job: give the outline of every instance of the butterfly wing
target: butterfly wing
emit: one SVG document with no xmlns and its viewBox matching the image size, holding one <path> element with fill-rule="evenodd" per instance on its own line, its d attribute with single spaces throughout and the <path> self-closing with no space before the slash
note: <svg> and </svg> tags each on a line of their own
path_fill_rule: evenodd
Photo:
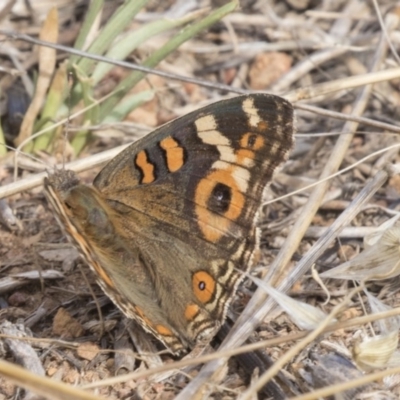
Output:
<svg viewBox="0 0 400 400">
<path fill-rule="evenodd" d="M 260 204 L 262 193 L 277 166 L 284 161 L 293 143 L 293 111 L 290 103 L 278 97 L 264 94 L 242 96 L 216 103 L 187 115 L 163 126 L 127 148 L 110 162 L 96 177 L 94 184 L 109 202 L 126 205 L 156 221 L 162 221 L 166 230 L 170 226 L 184 240 L 187 234 L 194 235 L 223 249 L 231 251 L 236 248 L 254 225 L 254 216 Z"/>
<path fill-rule="evenodd" d="M 155 286 L 155 281 L 151 275 L 148 262 L 143 259 L 144 254 L 139 251 L 140 247 L 127 241 L 125 232 L 120 231 L 119 212 L 110 207 L 99 192 L 94 188 L 80 184 L 79 179 L 73 171 L 65 170 L 59 170 L 44 180 L 45 194 L 54 211 L 58 221 L 72 241 L 80 251 L 81 255 L 95 273 L 99 284 L 105 292 L 113 301 L 128 317 L 136 319 L 145 329 L 161 339 L 171 351 L 179 353 L 190 345 L 169 323 L 163 309 L 159 306 L 158 297 L 154 294 Z M 151 316 L 151 320 L 146 317 L 147 313 Z"/>
<path fill-rule="evenodd" d="M 255 224 L 262 193 L 274 170 L 286 157 L 293 140 L 293 112 L 290 103 L 278 97 L 260 94 L 239 97 L 214 104 L 167 124 L 129 147 L 109 163 L 96 178 L 93 187 L 83 186 L 71 171 L 58 171 L 45 180 L 45 192 L 59 220 L 96 274 L 103 289 L 127 316 L 134 318 L 163 342 L 172 352 L 178 352 L 199 342 L 208 341 L 219 328 L 225 317 L 226 309 L 241 278 L 240 269 L 246 270 L 250 265 L 258 239 Z"/>
<path fill-rule="evenodd" d="M 181 343 L 183 347 L 211 338 L 225 317 L 226 308 L 241 277 L 237 269 L 246 270 L 250 265 L 258 240 L 255 223 L 264 188 L 270 180 L 276 167 L 285 160 L 293 142 L 293 111 L 290 103 L 278 97 L 264 94 L 248 95 L 216 103 L 187 115 L 163 126 L 127 148 L 110 162 L 95 179 L 94 185 L 112 213 L 112 220 L 119 235 L 140 265 L 145 279 L 137 283 L 135 268 L 129 261 L 110 266 L 110 260 L 104 260 L 108 274 L 118 288 L 119 302 L 134 304 L 144 325 L 162 327 L 155 334 L 166 343 L 166 333 Z M 141 285 L 147 289 L 139 295 Z"/>
</svg>

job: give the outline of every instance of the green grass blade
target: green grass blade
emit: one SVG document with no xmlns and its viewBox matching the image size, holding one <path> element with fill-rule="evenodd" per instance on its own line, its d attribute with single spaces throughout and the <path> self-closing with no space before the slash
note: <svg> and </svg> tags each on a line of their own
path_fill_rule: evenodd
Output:
<svg viewBox="0 0 400 400">
<path fill-rule="evenodd" d="M 235 0 L 212 12 L 206 17 L 198 22 L 192 24 L 185 28 L 163 46 L 152 54 L 143 64 L 145 67 L 154 67 L 162 60 L 166 57 L 183 43 L 211 25 L 217 22 L 236 8 L 239 3 Z M 101 105 L 99 114 L 102 119 L 116 106 L 123 96 L 124 96 L 145 76 L 145 72 L 134 71 L 129 76 L 119 83 L 116 89 L 116 94 L 108 99 Z"/>
<path fill-rule="evenodd" d="M 136 93 L 130 96 L 125 96 L 123 100 L 114 109 L 109 115 L 104 118 L 103 123 L 109 123 L 118 122 L 124 119 L 125 116 L 134 109 L 148 102 L 154 98 L 155 90 L 145 90 L 138 93 Z"/>
<path fill-rule="evenodd" d="M 35 132 L 36 132 L 52 125 L 59 114 L 59 112 L 68 94 L 67 69 L 67 64 L 63 62 L 56 71 L 47 94 L 45 103 L 42 110 L 40 118 L 35 124 Z M 46 150 L 52 141 L 56 132 L 56 128 L 41 135 L 34 140 L 33 151 Z"/>
<path fill-rule="evenodd" d="M 3 130 L 1 124 L 0 125 L 0 159 L 6 155 L 7 153 L 7 147 L 5 145 L 5 139 Z"/>
<path fill-rule="evenodd" d="M 87 51 L 93 54 L 103 54 L 108 49 L 115 39 L 131 22 L 135 16 L 148 1 L 149 0 L 127 0 L 113 15 L 106 25 L 104 26 L 99 34 Z M 90 74 L 92 68 L 96 61 L 86 58 L 82 58 L 76 62 L 82 71 L 87 74 Z"/>
<path fill-rule="evenodd" d="M 187 23 L 196 17 L 194 13 L 180 19 L 174 20 L 170 20 L 164 19 L 151 22 L 136 30 L 127 34 L 116 43 L 111 48 L 106 55 L 108 58 L 116 60 L 123 60 L 137 48 L 137 46 L 143 43 L 148 39 L 159 34 Z M 99 63 L 96 67 L 92 75 L 92 79 L 94 84 L 98 83 L 114 66 L 108 63 Z"/>
<path fill-rule="evenodd" d="M 104 4 L 104 0 L 94 0 L 96 1 L 91 1 L 85 17 L 84 21 L 74 45 L 74 48 L 77 49 L 83 50 L 85 44 L 88 36 L 96 20 L 99 16 L 103 8 Z M 77 62 L 80 57 L 77 55 L 70 55 L 69 61 L 71 65 Z"/>
</svg>

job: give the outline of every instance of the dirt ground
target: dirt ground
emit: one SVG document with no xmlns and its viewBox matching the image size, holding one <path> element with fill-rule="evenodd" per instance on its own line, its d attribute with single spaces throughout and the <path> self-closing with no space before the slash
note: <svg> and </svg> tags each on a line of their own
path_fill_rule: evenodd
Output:
<svg viewBox="0 0 400 400">
<path fill-rule="evenodd" d="M 247 351 L 250 359 L 231 355 L 224 368 L 212 377 L 205 374 L 205 366 L 217 368 L 191 353 L 187 367 L 176 363 L 182 359 L 165 352 L 161 344 L 132 321 L 128 321 L 97 285 L 95 276 L 61 230 L 45 198 L 42 185 L 32 183 L 29 189 L 8 189 L 14 184 L 14 147 L 24 114 L 30 103 L 25 80 L 16 78 L 24 71 L 32 85 L 38 72 L 38 46 L 2 35 L 1 110 L 4 135 L 8 148 L 0 160 L 0 307 L 1 358 L 60 385 L 54 393 L 50 387 L 36 395 L 21 388 L 30 378 L 19 371 L 14 377 L 5 373 L 7 366 L 0 365 L 0 399 L 83 398 L 63 386 L 84 388 L 96 398 L 125 399 L 241 398 L 310 399 L 318 398 L 373 399 L 396 399 L 400 397 L 400 373 L 398 347 L 400 293 L 398 276 L 400 231 L 397 219 L 400 210 L 399 139 L 399 46 L 400 7 L 392 1 L 379 1 L 379 14 L 372 2 L 346 1 L 331 2 L 292 0 L 267 2 L 246 0 L 235 11 L 179 47 L 158 65 L 159 70 L 251 91 L 263 91 L 283 96 L 294 104 L 296 119 L 296 143 L 290 157 L 275 176 L 260 210 L 261 245 L 257 263 L 250 272 L 255 277 L 264 278 L 296 301 L 281 300 L 268 292 L 281 307 L 274 307 L 258 284 L 247 277 L 241 284 L 228 313 L 228 331 L 255 295 L 260 300 L 256 310 L 230 332 L 230 349 L 257 342 L 261 347 Z M 33 159 L 20 154 L 17 181 L 26 181 L 62 161 L 91 160 L 91 156 L 137 139 L 156 127 L 197 108 L 226 97 L 227 91 L 149 74 L 129 94 L 154 91 L 151 99 L 125 117 L 123 122 L 93 127 L 86 145 L 77 157 L 62 137 L 52 149 L 36 152 Z M 45 1 L 32 2 L 30 10 L 23 1 L 9 1 L 10 8 L 0 4 L 0 29 L 37 37 L 51 6 Z M 193 1 L 188 11 L 182 1 L 149 2 L 129 25 L 131 31 L 162 17 L 173 18 L 207 7 L 214 10 L 226 3 L 222 1 Z M 67 1 L 59 2 L 59 44 L 72 47 L 83 21 L 88 3 Z M 97 99 L 110 93 L 130 72 L 117 65 L 92 90 Z M 179 30 L 174 30 L 147 40 L 126 58 L 137 64 Z M 101 30 L 121 3 L 108 1 L 97 29 Z M 204 353 L 222 362 L 218 350 L 225 334 L 221 333 Z M 102 167 L 98 165 L 78 174 L 84 183 L 90 184 Z M 329 333 L 319 325 L 333 309 L 335 325 Z M 382 324 L 370 315 L 382 312 L 393 312 Z M 313 277 L 345 264 L 334 276 Z M 268 386 L 262 378 L 269 367 L 273 378 Z M 56 66 L 66 58 L 64 51 L 58 51 Z M 80 120 L 71 121 L 71 137 Z M 298 303 L 303 302 L 315 308 L 305 311 Z M 277 201 L 271 201 L 286 194 L 291 195 Z"/>
</svg>

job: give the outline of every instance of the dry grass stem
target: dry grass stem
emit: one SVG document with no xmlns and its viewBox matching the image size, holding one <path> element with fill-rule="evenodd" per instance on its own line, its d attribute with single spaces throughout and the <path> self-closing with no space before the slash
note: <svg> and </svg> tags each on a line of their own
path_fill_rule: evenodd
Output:
<svg viewBox="0 0 400 400">
<path fill-rule="evenodd" d="M 61 1 L 55 5 L 47 0 L 26 2 L 6 1 L 0 9 L 1 60 L 0 189 L 0 352 L 0 398 L 109 399 L 183 400 L 208 398 L 298 400 L 332 397 L 347 399 L 400 398 L 399 342 L 400 300 L 399 278 L 400 158 L 398 107 L 400 100 L 400 7 L 389 0 L 335 2 L 287 1 L 282 2 L 240 1 L 240 8 L 212 25 L 209 18 L 221 10 L 215 1 L 199 5 L 194 1 L 81 2 Z M 235 95 L 265 92 L 281 95 L 293 103 L 296 119 L 296 144 L 288 160 L 265 191 L 259 211 L 260 245 L 255 264 L 244 278 L 230 306 L 226 324 L 207 347 L 196 348 L 182 359 L 171 355 L 154 338 L 132 322 L 124 320 L 118 310 L 101 291 L 75 248 L 66 242 L 44 198 L 41 186 L 49 171 L 64 168 L 79 172 L 81 181 L 90 185 L 100 167 L 133 141 L 161 125 L 201 107 Z M 196 214 L 191 212 L 195 200 L 182 184 L 172 178 L 174 196 L 181 196 L 195 224 Z M 206 176 L 204 164 L 189 166 L 197 180 Z M 149 212 L 153 222 L 162 230 L 164 219 Z M 183 210 L 169 210 L 165 210 L 187 222 Z M 223 5 L 222 15 L 238 5 L 233 1 Z M 257 169 L 248 166 L 249 179 L 257 181 Z M 194 127 L 187 127 L 188 134 L 196 141 Z M 195 229 L 188 234 L 188 242 L 199 234 Z M 83 281 L 79 269 L 83 269 L 88 282 Z M 155 193 L 164 187 L 154 182 Z M 194 159 L 187 148 L 186 161 Z M 140 203 L 139 187 L 134 198 Z"/>
</svg>

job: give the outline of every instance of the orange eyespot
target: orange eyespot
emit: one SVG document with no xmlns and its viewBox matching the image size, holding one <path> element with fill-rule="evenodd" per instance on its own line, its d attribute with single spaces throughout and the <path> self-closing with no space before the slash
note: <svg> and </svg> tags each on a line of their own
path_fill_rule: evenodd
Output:
<svg viewBox="0 0 400 400">
<path fill-rule="evenodd" d="M 198 271 L 193 275 L 192 282 L 193 291 L 197 299 L 203 304 L 208 302 L 211 300 L 215 290 L 216 283 L 213 277 L 205 271 Z"/>
<path fill-rule="evenodd" d="M 247 132 L 249 133 L 244 134 L 240 140 L 240 146 L 244 148 L 252 149 L 253 150 L 257 150 L 261 148 L 264 144 L 264 140 L 262 136 L 251 132 Z M 265 122 L 260 122 L 258 125 L 257 129 L 262 131 L 267 129 L 267 126 Z"/>
<path fill-rule="evenodd" d="M 236 221 L 243 209 L 245 204 L 245 197 L 240 191 L 236 181 L 232 175 L 232 171 L 219 169 L 211 172 L 207 177 L 201 180 L 198 184 L 195 192 L 196 214 L 198 218 L 198 224 L 205 238 L 210 241 L 216 243 L 226 232 L 229 228 L 231 221 Z M 213 202 L 217 201 L 220 196 L 214 197 L 219 194 L 215 192 L 218 184 L 225 189 L 222 193 L 225 194 L 220 209 L 209 209 Z M 216 213 L 217 210 L 221 214 Z"/>
</svg>

